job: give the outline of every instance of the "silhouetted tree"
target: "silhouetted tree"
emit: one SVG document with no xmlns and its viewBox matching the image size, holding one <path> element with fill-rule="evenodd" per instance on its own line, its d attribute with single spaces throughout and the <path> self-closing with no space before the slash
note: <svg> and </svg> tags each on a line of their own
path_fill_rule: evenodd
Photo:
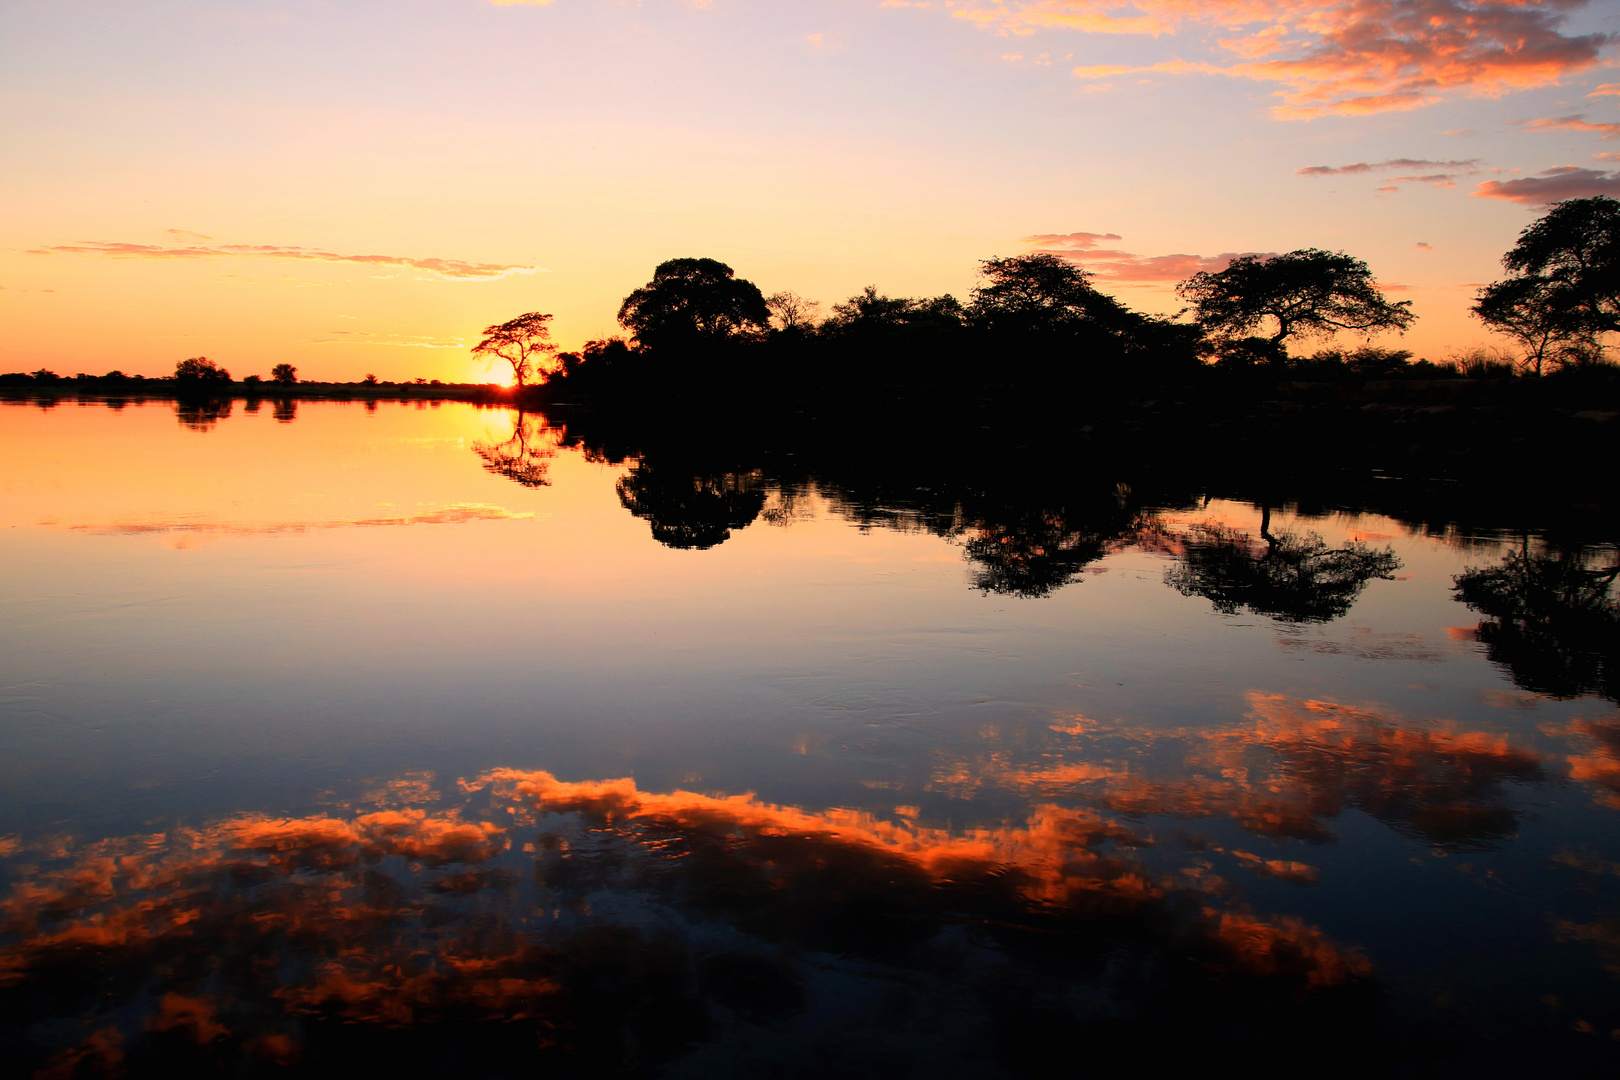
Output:
<svg viewBox="0 0 1620 1080">
<path fill-rule="evenodd" d="M 1525 275 L 1491 283 L 1480 290 L 1470 310 L 1491 329 L 1515 339 L 1524 351 L 1519 367 L 1526 373 L 1540 376 L 1547 365 L 1564 366 L 1575 363 L 1594 348 L 1593 336 L 1568 317 L 1556 302 L 1557 290 L 1550 281 L 1538 275 Z"/>
<path fill-rule="evenodd" d="M 549 361 L 558 348 L 551 342 L 548 324 L 553 317 L 549 314 L 530 312 L 503 323 L 485 327 L 485 337 L 471 350 L 474 356 L 483 358 L 489 363 L 504 362 L 511 367 L 514 384 L 520 392 L 535 375 L 544 375 L 549 367 Z"/>
<path fill-rule="evenodd" d="M 1134 328 L 1143 318 L 1091 285 L 1092 275 L 1070 261 L 1049 253 L 983 260 L 980 265 L 980 282 L 974 289 L 968 313 L 975 324 L 997 333 L 1072 332 L 1088 326 L 1117 332 Z"/>
<path fill-rule="evenodd" d="M 291 385 L 297 383 L 297 368 L 288 363 L 281 363 L 273 366 L 271 370 L 271 380 L 276 383 L 284 385 Z"/>
<path fill-rule="evenodd" d="M 542 418 L 528 417 L 520 410 L 515 416 L 512 436 L 499 443 L 475 441 L 470 449 L 483 460 L 486 471 L 512 480 L 526 487 L 549 486 L 548 468 L 550 459 L 555 456 L 557 441 L 545 442 L 545 436 L 552 431 Z"/>
<path fill-rule="evenodd" d="M 617 318 L 639 343 L 650 348 L 687 347 L 718 342 L 767 327 L 771 315 L 763 295 L 753 283 L 737 278 L 731 266 L 708 258 L 676 258 L 659 264 L 649 284 L 633 291 L 623 302 Z"/>
<path fill-rule="evenodd" d="M 1218 525 L 1201 526 L 1180 539 L 1183 549 L 1177 565 L 1166 571 L 1164 581 L 1186 596 L 1201 596 L 1211 601 L 1221 614 L 1234 614 L 1241 608 L 1285 622 L 1297 623 L 1326 622 L 1343 616 L 1372 579 L 1390 580 L 1401 564 L 1391 548 L 1378 552 L 1358 543 L 1331 550 L 1317 533 L 1271 535 L 1268 510 L 1261 528 L 1262 542 L 1257 543 L 1249 534 Z"/>
<path fill-rule="evenodd" d="M 950 331 L 962 328 L 965 311 L 961 303 L 949 294 L 931 298 L 914 298 L 892 297 L 880 293 L 874 285 L 867 285 L 863 291 L 834 306 L 825 328 L 834 335 L 855 336 L 885 336 L 897 330 L 917 330 Z"/>
<path fill-rule="evenodd" d="M 1604 196 L 1562 201 L 1525 229 L 1501 261 L 1512 276 L 1481 289 L 1472 310 L 1486 324 L 1519 340 L 1527 348 L 1527 358 L 1538 373 L 1545 359 L 1564 364 L 1600 356 L 1602 334 L 1620 331 L 1620 202 Z"/>
<path fill-rule="evenodd" d="M 1477 630 L 1491 660 L 1507 668 L 1516 684 L 1533 692 L 1559 698 L 1598 694 L 1620 702 L 1620 599 L 1613 594 L 1620 567 L 1611 553 L 1605 559 L 1586 551 L 1532 555 L 1527 542 L 1496 566 L 1469 568 L 1453 580 L 1456 599 L 1488 618 Z"/>
<path fill-rule="evenodd" d="M 177 381 L 190 384 L 227 383 L 231 381 L 229 372 L 206 357 L 200 356 L 186 359 L 177 363 L 174 376 Z"/>
<path fill-rule="evenodd" d="M 670 467 L 653 467 L 644 459 L 616 484 L 622 505 L 636 516 L 649 521 L 654 539 L 668 547 L 702 550 L 714 547 L 728 539 L 732 530 L 746 527 L 756 519 L 767 501 L 762 478 L 757 472 L 696 475 Z"/>
<path fill-rule="evenodd" d="M 1368 334 L 1391 330 L 1404 332 L 1414 320 L 1410 301 L 1390 302 L 1383 297 L 1365 262 L 1341 252 L 1304 249 L 1270 257 L 1244 256 L 1235 259 L 1224 270 L 1200 272 L 1178 286 L 1178 294 L 1193 303 L 1197 322 L 1210 331 L 1226 335 L 1245 335 L 1269 318 L 1275 320 L 1276 330 L 1270 340 L 1278 345 L 1293 336 L 1327 335 L 1345 330 Z"/>
<path fill-rule="evenodd" d="M 765 301 L 773 327 L 782 332 L 805 332 L 814 330 L 819 324 L 820 302 L 807 300 L 790 290 L 771 294 Z"/>
</svg>

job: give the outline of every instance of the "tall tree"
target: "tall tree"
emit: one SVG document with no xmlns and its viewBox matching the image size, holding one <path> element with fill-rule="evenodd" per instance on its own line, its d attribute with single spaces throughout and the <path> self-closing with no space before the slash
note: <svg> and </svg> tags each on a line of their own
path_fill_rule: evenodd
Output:
<svg viewBox="0 0 1620 1080">
<path fill-rule="evenodd" d="M 1203 271 L 1177 286 L 1178 294 L 1193 303 L 1196 320 L 1207 330 L 1227 336 L 1245 336 L 1269 319 L 1276 321 L 1270 341 L 1278 346 L 1291 337 L 1327 336 L 1342 330 L 1369 334 L 1384 331 L 1404 332 L 1414 320 L 1410 301 L 1388 302 L 1364 262 L 1342 252 L 1303 249 L 1271 257 L 1245 256 L 1234 259 L 1223 271 Z"/>
<path fill-rule="evenodd" d="M 619 321 L 641 344 L 653 349 L 711 344 L 767 327 L 771 313 L 761 292 L 753 283 L 736 277 L 732 267 L 709 258 L 677 258 L 659 264 L 651 281 L 625 298 L 618 315 Z"/>
<path fill-rule="evenodd" d="M 1144 320 L 1120 303 L 1093 287 L 1091 274 L 1068 260 L 1049 253 L 987 259 L 980 263 L 980 283 L 974 288 L 969 313 L 974 322 L 991 330 L 1003 332 L 1070 332 L 1089 326 L 1116 331 L 1134 327 Z"/>
<path fill-rule="evenodd" d="M 1575 360 L 1600 352 L 1602 335 L 1620 331 L 1620 202 L 1604 196 L 1558 202 L 1542 217 L 1527 227 L 1501 261 L 1511 276 L 1482 289 L 1472 310 L 1490 327 L 1514 336 L 1532 350 L 1538 342 L 1552 342 L 1555 360 Z"/>
<path fill-rule="evenodd" d="M 1475 315 L 1494 330 L 1513 338 L 1524 349 L 1519 365 L 1521 371 L 1540 376 L 1547 365 L 1567 366 L 1596 349 L 1593 335 L 1568 315 L 1559 301 L 1557 286 L 1545 277 L 1538 275 L 1520 275 L 1489 284 L 1480 290 L 1471 309 Z"/>
<path fill-rule="evenodd" d="M 521 391 L 535 375 L 544 375 L 549 369 L 551 359 L 557 351 L 557 346 L 551 343 L 548 324 L 553 317 L 549 314 L 530 312 L 501 324 L 485 327 L 485 337 L 472 350 L 474 356 L 483 358 L 491 364 L 501 360 L 511 366 L 515 386 Z"/>
</svg>

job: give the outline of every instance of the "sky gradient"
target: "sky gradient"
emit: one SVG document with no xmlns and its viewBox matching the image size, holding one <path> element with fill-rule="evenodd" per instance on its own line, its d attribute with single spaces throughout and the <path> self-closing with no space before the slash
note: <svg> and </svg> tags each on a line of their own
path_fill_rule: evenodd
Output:
<svg viewBox="0 0 1620 1080">
<path fill-rule="evenodd" d="M 1098 286 L 1142 310 L 1174 312 L 1174 282 L 1234 254 L 1320 246 L 1360 256 L 1421 318 L 1400 344 L 1432 359 L 1490 340 L 1466 307 L 1520 230 L 1553 199 L 1620 192 L 1620 6 L 1571 0 L 1470 3 L 1457 0 L 1014 0 L 1008 2 L 585 0 L 500 4 L 484 0 L 6 1 L 0 21 L 0 369 L 169 374 L 178 359 L 207 354 L 240 378 L 286 360 L 311 379 L 496 378 L 468 354 L 482 327 L 533 309 L 552 313 L 563 348 L 614 332 L 618 302 L 670 256 L 714 256 L 770 292 L 787 288 L 830 305 L 870 283 L 891 294 L 970 293 L 979 259 L 1035 251 L 1060 251 L 1096 272 Z"/>
</svg>

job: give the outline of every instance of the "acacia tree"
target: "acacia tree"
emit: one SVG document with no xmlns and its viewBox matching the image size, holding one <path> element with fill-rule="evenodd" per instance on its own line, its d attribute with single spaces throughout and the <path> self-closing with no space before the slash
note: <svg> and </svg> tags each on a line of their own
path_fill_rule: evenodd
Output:
<svg viewBox="0 0 1620 1080">
<path fill-rule="evenodd" d="M 1142 320 L 1118 301 L 1091 286 L 1092 275 L 1067 259 L 1045 253 L 983 260 L 980 265 L 980 283 L 974 288 L 969 313 L 975 323 L 995 331 L 1072 331 L 1088 325 L 1117 330 Z"/>
<path fill-rule="evenodd" d="M 1513 338 L 1523 348 L 1523 358 L 1518 362 L 1521 371 L 1541 376 L 1547 364 L 1567 365 L 1596 350 L 1593 335 L 1568 318 L 1558 302 L 1556 286 L 1540 275 L 1522 275 L 1491 283 L 1480 290 L 1470 310 L 1493 330 Z"/>
<path fill-rule="evenodd" d="M 483 358 L 492 365 L 498 360 L 511 365 L 515 385 L 520 392 L 534 375 L 548 372 L 550 358 L 557 352 L 557 346 L 551 342 L 547 324 L 553 317 L 549 314 L 530 312 L 501 324 L 485 327 L 485 337 L 472 350 L 474 356 Z"/>
<path fill-rule="evenodd" d="M 1194 304 L 1195 319 L 1207 330 L 1226 336 L 1244 336 L 1270 318 L 1277 327 L 1269 341 L 1278 346 L 1291 337 L 1327 336 L 1342 330 L 1368 334 L 1383 331 L 1404 332 L 1414 320 L 1410 301 L 1389 302 L 1384 298 L 1365 262 L 1342 252 L 1303 249 L 1271 257 L 1245 256 L 1234 259 L 1223 271 L 1202 271 L 1177 286 L 1178 295 Z"/>
<path fill-rule="evenodd" d="M 1544 358 L 1565 364 L 1600 354 L 1602 335 L 1620 331 L 1620 203 L 1605 196 L 1561 201 L 1524 231 L 1501 261 L 1511 276 L 1481 289 L 1472 311 L 1488 325 L 1521 341 L 1538 374 Z"/>
<path fill-rule="evenodd" d="M 231 382 L 230 373 L 207 357 L 200 356 L 183 360 L 177 363 L 174 378 L 179 381 L 196 383 L 215 382 Z"/>
<path fill-rule="evenodd" d="M 285 385 L 289 385 L 297 383 L 297 368 L 289 363 L 280 363 L 273 366 L 271 370 L 271 378 L 274 383 Z"/>
<path fill-rule="evenodd" d="M 753 331 L 763 331 L 768 325 L 771 313 L 762 292 L 751 282 L 737 278 L 731 266 L 709 258 L 677 258 L 657 265 L 652 281 L 625 297 L 617 320 L 642 344 L 652 348 L 716 343 Z"/>
</svg>

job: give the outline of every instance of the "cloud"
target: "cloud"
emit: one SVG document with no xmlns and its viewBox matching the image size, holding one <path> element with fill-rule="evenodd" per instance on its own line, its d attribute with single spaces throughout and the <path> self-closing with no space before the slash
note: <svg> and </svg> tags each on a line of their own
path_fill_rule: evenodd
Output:
<svg viewBox="0 0 1620 1080">
<path fill-rule="evenodd" d="M 1610 83 L 1600 85 L 1586 95 L 1588 97 L 1615 96 L 1620 96 L 1620 83 Z"/>
<path fill-rule="evenodd" d="M 1447 170 L 1448 175 L 1454 170 L 1478 171 L 1479 159 L 1441 161 L 1422 159 L 1397 158 L 1374 163 L 1360 162 L 1337 166 L 1322 165 L 1298 168 L 1294 171 L 1301 176 L 1328 176 L 1361 174 L 1376 171 L 1434 168 Z"/>
<path fill-rule="evenodd" d="M 73 245 L 61 245 L 32 250 L 30 254 L 82 254 L 116 258 L 181 259 L 244 256 L 279 258 L 385 266 L 398 266 L 429 272 L 448 279 L 470 281 L 497 280 L 511 275 L 541 272 L 541 268 L 532 266 L 474 263 L 442 258 L 416 258 L 378 254 L 348 255 L 303 247 L 274 245 L 165 246 L 122 242 L 83 241 Z M 166 230 L 171 234 L 198 236 L 175 230 Z"/>
<path fill-rule="evenodd" d="M 1545 171 L 1538 177 L 1527 177 L 1504 181 L 1490 181 L 1479 184 L 1473 192 L 1474 197 L 1498 198 L 1533 206 L 1545 206 L 1562 200 L 1603 195 L 1620 198 L 1620 171 L 1606 172 L 1572 166 L 1560 166 Z"/>
<path fill-rule="evenodd" d="M 1433 246 L 1429 243 L 1420 241 L 1415 244 L 1415 249 L 1426 252 L 1431 252 L 1435 250 Z"/>
<path fill-rule="evenodd" d="M 1052 254 L 1073 260 L 1101 278 L 1117 281 L 1139 283 L 1161 283 L 1182 281 L 1201 271 L 1217 272 L 1227 267 L 1232 260 L 1243 255 L 1270 256 L 1270 252 L 1228 252 L 1213 256 L 1178 254 L 1143 256 L 1121 250 L 1099 247 L 1101 241 L 1119 241 L 1121 236 L 1110 233 L 1077 232 L 1068 234 L 1040 234 L 1024 237 L 1024 243 L 1034 246 L 1036 254 Z"/>
<path fill-rule="evenodd" d="M 1528 131 L 1578 131 L 1599 133 L 1600 138 L 1607 140 L 1620 139 L 1620 123 L 1598 123 L 1586 121 L 1583 116 L 1576 114 L 1557 118 L 1542 118 L 1512 121 L 1510 123 L 1521 126 Z"/>
<path fill-rule="evenodd" d="M 958 8 L 954 14 L 1001 34 L 1070 29 L 1092 34 L 1177 35 L 1188 29 L 1215 37 L 1213 48 L 1233 61 L 1224 65 L 1176 60 L 1137 67 L 1098 65 L 1074 69 L 1076 76 L 1089 79 L 1136 72 L 1209 73 L 1280 84 L 1278 118 L 1306 118 L 1327 114 L 1367 114 L 1424 107 L 1451 93 L 1491 97 L 1513 90 L 1556 84 L 1562 78 L 1595 66 L 1611 34 L 1566 35 L 1560 32 L 1570 10 L 1585 6 L 1586 0 L 1133 0 L 1015 0 L 1009 3 Z"/>
</svg>

